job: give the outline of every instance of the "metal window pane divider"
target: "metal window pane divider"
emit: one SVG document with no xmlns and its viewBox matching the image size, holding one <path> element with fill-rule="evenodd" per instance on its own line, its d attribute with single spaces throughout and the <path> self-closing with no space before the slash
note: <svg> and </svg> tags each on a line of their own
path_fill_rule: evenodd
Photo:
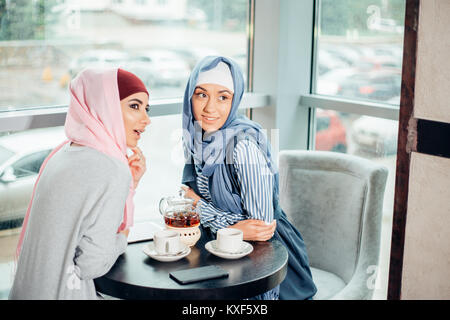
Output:
<svg viewBox="0 0 450 320">
<path fill-rule="evenodd" d="M 313 94 L 309 94 L 307 95 L 301 95 L 299 103 L 299 107 L 310 108 L 317 108 L 337 111 L 346 113 L 350 113 L 364 115 L 381 118 L 395 120 L 399 120 L 399 106 L 383 103 L 373 102 L 354 100 L 336 97 Z"/>
</svg>

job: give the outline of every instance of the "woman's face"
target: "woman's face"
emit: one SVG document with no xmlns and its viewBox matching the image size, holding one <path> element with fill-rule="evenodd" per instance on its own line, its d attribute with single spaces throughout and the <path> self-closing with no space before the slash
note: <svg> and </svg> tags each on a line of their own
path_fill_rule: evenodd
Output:
<svg viewBox="0 0 450 320">
<path fill-rule="evenodd" d="M 148 95 L 143 92 L 139 92 L 129 96 L 125 98 L 120 101 L 124 123 L 125 129 L 126 141 L 127 147 L 131 148 L 136 147 L 141 134 L 150 123 L 150 119 L 147 114 L 148 108 Z"/>
<path fill-rule="evenodd" d="M 225 87 L 217 84 L 201 84 L 195 88 L 195 90 L 191 100 L 192 104 L 193 114 L 196 121 L 200 122 L 202 129 L 207 132 L 211 132 L 219 130 L 225 123 L 229 115 L 232 105 L 233 93 Z"/>
</svg>

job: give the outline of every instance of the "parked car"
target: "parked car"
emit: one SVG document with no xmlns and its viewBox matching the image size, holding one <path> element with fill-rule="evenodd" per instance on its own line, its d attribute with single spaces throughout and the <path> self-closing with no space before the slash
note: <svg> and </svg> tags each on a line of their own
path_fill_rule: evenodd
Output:
<svg viewBox="0 0 450 320">
<path fill-rule="evenodd" d="M 372 57 L 363 57 L 357 62 L 353 65 L 362 71 L 383 70 L 389 70 L 396 71 L 400 72 L 402 67 L 402 60 L 397 58 L 393 56 L 376 56 Z"/>
<path fill-rule="evenodd" d="M 399 95 L 401 86 L 401 71 L 393 69 L 394 70 L 384 69 L 368 71 L 362 71 L 356 68 L 348 68 L 330 71 L 318 79 L 318 93 L 321 94 L 320 90 L 326 90 L 320 88 L 330 88 L 332 83 L 337 84 L 337 88 L 333 88 L 337 95 L 349 98 L 355 98 L 382 101 L 386 101 Z"/>
<path fill-rule="evenodd" d="M 347 61 L 329 52 L 328 50 L 324 49 L 320 49 L 318 52 L 318 72 L 319 76 L 321 76 L 335 69 L 348 68 L 350 65 Z"/>
<path fill-rule="evenodd" d="M 157 86 L 180 86 L 186 84 L 190 74 L 190 69 L 188 64 L 176 54 L 173 51 L 158 49 L 135 54 L 125 65 L 127 70 L 134 73 L 142 79 L 146 85 L 150 87 Z"/>
<path fill-rule="evenodd" d="M 349 44 L 344 44 L 328 43 L 320 42 L 319 47 L 319 52 L 324 51 L 335 58 L 343 62 L 346 67 L 351 66 L 359 60 L 361 56 L 361 54 L 353 45 Z M 326 56 L 323 57 L 326 58 Z"/>
<path fill-rule="evenodd" d="M 187 46 L 171 46 L 166 49 L 175 53 L 179 56 L 185 61 L 187 62 L 191 70 L 192 70 L 199 61 L 206 56 L 212 55 L 215 56 L 220 55 L 216 50 L 209 48 L 205 47 L 191 46 L 193 47 Z"/>
<path fill-rule="evenodd" d="M 373 154 L 381 156 L 396 154 L 397 150 L 398 125 L 398 121 L 367 116 L 362 116 L 353 122 L 352 127 L 352 139 L 355 145 L 355 152 L 361 152 Z"/>
<path fill-rule="evenodd" d="M 345 153 L 347 150 L 346 129 L 339 118 L 338 114 L 334 111 L 330 110 L 317 109 L 316 114 L 316 125 L 315 148 L 316 150 L 340 152 Z"/>
<path fill-rule="evenodd" d="M 125 52 L 119 50 L 101 49 L 95 49 L 93 50 L 89 50 L 85 52 L 80 56 L 70 62 L 69 71 L 71 77 L 75 77 L 79 72 L 85 68 L 90 67 L 96 67 L 100 68 L 107 67 L 118 67 L 122 66 L 127 63 L 130 59 L 129 55 Z"/>
<path fill-rule="evenodd" d="M 43 162 L 50 152 L 60 143 L 66 139 L 63 127 L 56 127 L 31 130 L 12 134 L 0 137 L 0 229 L 10 225 L 12 221 L 21 219 L 25 216 L 35 182 L 41 166 Z"/>
</svg>

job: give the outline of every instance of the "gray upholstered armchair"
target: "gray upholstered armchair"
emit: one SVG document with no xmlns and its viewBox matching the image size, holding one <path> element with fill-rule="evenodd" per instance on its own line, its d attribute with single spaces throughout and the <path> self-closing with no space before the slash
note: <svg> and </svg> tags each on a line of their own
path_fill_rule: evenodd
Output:
<svg viewBox="0 0 450 320">
<path fill-rule="evenodd" d="M 281 151 L 279 155 L 280 187 L 280 203 L 290 220 L 301 232 L 307 248 L 312 274 L 318 290 L 313 299 L 371 299 L 373 292 L 369 277 L 373 276 L 378 264 L 383 201 L 388 169 L 368 160 L 354 156 L 332 152 L 295 150 L 297 151 Z"/>
</svg>

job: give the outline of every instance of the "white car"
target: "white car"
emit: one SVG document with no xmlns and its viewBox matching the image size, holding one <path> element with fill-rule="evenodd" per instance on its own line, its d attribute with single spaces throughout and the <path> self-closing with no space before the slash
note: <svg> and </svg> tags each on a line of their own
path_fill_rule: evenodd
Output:
<svg viewBox="0 0 450 320">
<path fill-rule="evenodd" d="M 149 87 L 158 86 L 181 86 L 186 84 L 190 74 L 190 69 L 188 63 L 186 62 L 173 52 L 168 50 L 156 49 L 136 54 L 128 63 L 125 64 L 126 71 L 127 70 L 134 73 Z"/>
<path fill-rule="evenodd" d="M 207 56 L 216 56 L 220 55 L 219 52 L 211 48 L 194 46 L 193 47 L 185 46 L 172 46 L 167 48 L 169 50 L 180 56 L 183 60 L 187 62 L 191 70 L 192 70 L 199 61 L 203 58 Z"/>
<path fill-rule="evenodd" d="M 14 220 L 21 220 L 25 215 L 39 170 L 43 162 L 48 155 L 54 148 L 67 139 L 64 132 L 64 127 L 56 127 L 52 128 L 48 128 L 29 130 L 0 137 L 0 228 L 9 227 Z"/>
<path fill-rule="evenodd" d="M 398 125 L 398 121 L 394 120 L 366 116 L 362 116 L 353 122 L 352 127 L 352 137 L 353 141 L 356 145 L 357 150 L 370 153 L 374 153 L 378 156 L 384 156 L 396 154 L 397 150 Z"/>
<path fill-rule="evenodd" d="M 130 59 L 129 55 L 125 52 L 119 50 L 103 49 L 96 49 L 92 50 L 89 50 L 85 52 L 80 56 L 73 60 L 71 62 L 69 66 L 69 72 L 72 77 L 74 77 L 82 70 L 89 67 L 97 68 L 120 67 L 127 63 Z"/>
</svg>

